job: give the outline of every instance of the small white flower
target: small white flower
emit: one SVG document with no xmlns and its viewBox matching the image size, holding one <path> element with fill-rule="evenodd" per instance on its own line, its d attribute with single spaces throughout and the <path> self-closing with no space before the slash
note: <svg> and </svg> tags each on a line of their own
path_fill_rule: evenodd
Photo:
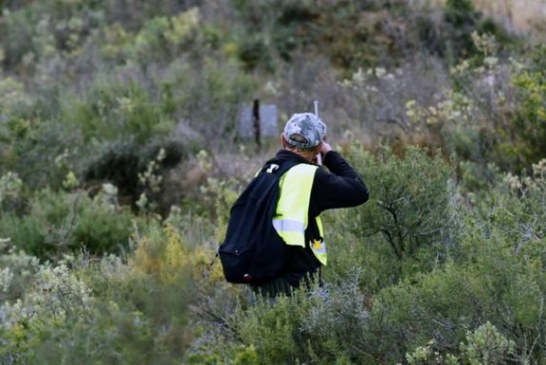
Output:
<svg viewBox="0 0 546 365">
<path fill-rule="evenodd" d="M 7 267 L 0 271 L 0 288 L 4 293 L 7 292 L 13 279 L 14 275 L 11 271 L 9 267 Z"/>
<path fill-rule="evenodd" d="M 484 63 L 490 68 L 491 68 L 498 64 L 498 58 L 494 57 L 487 57 L 484 59 Z"/>
<path fill-rule="evenodd" d="M 379 78 L 381 78 L 386 75 L 386 70 L 383 68 L 378 67 L 373 71 L 375 71 L 375 75 Z"/>
</svg>

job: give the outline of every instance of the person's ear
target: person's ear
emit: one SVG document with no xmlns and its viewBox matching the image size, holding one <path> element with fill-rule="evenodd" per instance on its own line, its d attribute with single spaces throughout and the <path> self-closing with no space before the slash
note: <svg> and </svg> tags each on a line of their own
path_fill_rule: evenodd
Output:
<svg viewBox="0 0 546 365">
<path fill-rule="evenodd" d="M 287 142 L 285 137 L 283 133 L 281 133 L 280 138 L 281 146 L 284 148 L 286 148 Z"/>
</svg>

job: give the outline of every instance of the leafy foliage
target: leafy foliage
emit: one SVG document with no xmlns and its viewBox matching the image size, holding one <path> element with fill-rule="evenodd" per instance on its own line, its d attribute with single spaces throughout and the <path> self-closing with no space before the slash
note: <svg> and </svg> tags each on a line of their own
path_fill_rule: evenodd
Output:
<svg viewBox="0 0 546 365">
<path fill-rule="evenodd" d="M 544 246 L 546 214 L 544 49 L 483 15 L 479 3 L 468 0 L 426 1 L 312 1 L 276 0 L 258 1 L 102 0 L 0 0 L 0 364 L 116 363 L 201 364 L 543 364 L 546 358 L 544 313 L 546 252 Z M 311 100 L 320 99 L 321 115 L 328 125 L 328 139 L 362 173 L 372 197 L 363 207 L 325 212 L 324 217 L 330 264 L 322 270 L 323 285 L 310 285 L 291 296 L 270 300 L 257 296 L 244 286 L 226 285 L 214 253 L 224 233 L 230 206 L 261 163 L 278 148 L 277 137 L 266 139 L 259 149 L 236 134 L 241 108 L 254 99 L 277 106 L 281 122 L 291 113 L 312 108 Z"/>
<path fill-rule="evenodd" d="M 17 247 L 35 255 L 59 257 L 63 254 L 75 250 L 84 249 L 96 254 L 107 252 L 120 252 L 128 247 L 132 215 L 124 208 L 117 205 L 116 197 L 109 197 L 106 193 L 98 194 L 93 200 L 80 191 L 74 193 L 56 192 L 46 189 L 36 194 L 29 203 L 30 209 L 27 214 L 19 215 L 15 212 L 3 213 L 0 227 L 1 237 L 10 238 Z"/>
<path fill-rule="evenodd" d="M 391 150 L 387 149 L 376 157 L 372 157 L 361 149 L 350 157 L 366 178 L 367 183 L 373 193 L 372 202 L 359 209 L 358 214 L 353 218 L 352 229 L 354 235 L 388 243 L 394 256 L 399 263 L 400 276 L 404 276 L 416 270 L 420 272 L 427 268 L 431 269 L 438 260 L 442 261 L 447 251 L 446 246 L 450 244 L 450 229 L 451 223 L 449 201 L 449 168 L 439 155 L 432 160 L 418 149 L 409 149 L 401 159 L 395 158 Z M 382 240 L 373 239 L 374 235 L 382 235 Z"/>
</svg>

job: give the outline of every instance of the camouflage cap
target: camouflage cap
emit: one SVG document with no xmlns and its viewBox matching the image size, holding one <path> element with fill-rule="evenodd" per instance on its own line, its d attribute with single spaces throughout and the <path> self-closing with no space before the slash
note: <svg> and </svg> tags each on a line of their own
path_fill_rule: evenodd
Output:
<svg viewBox="0 0 546 365">
<path fill-rule="evenodd" d="M 299 148 L 306 149 L 312 148 L 320 144 L 326 134 L 326 126 L 314 113 L 296 113 L 289 119 L 284 128 L 283 134 L 287 142 L 291 145 Z"/>
</svg>

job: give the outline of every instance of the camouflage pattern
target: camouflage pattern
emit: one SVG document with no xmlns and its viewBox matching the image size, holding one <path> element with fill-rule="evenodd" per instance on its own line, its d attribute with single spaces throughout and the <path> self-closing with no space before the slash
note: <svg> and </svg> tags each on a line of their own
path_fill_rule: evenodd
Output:
<svg viewBox="0 0 546 365">
<path fill-rule="evenodd" d="M 293 146 L 304 149 L 310 149 L 320 144 L 326 134 L 326 126 L 314 113 L 296 113 L 289 119 L 284 128 L 283 134 L 288 143 Z"/>
</svg>

